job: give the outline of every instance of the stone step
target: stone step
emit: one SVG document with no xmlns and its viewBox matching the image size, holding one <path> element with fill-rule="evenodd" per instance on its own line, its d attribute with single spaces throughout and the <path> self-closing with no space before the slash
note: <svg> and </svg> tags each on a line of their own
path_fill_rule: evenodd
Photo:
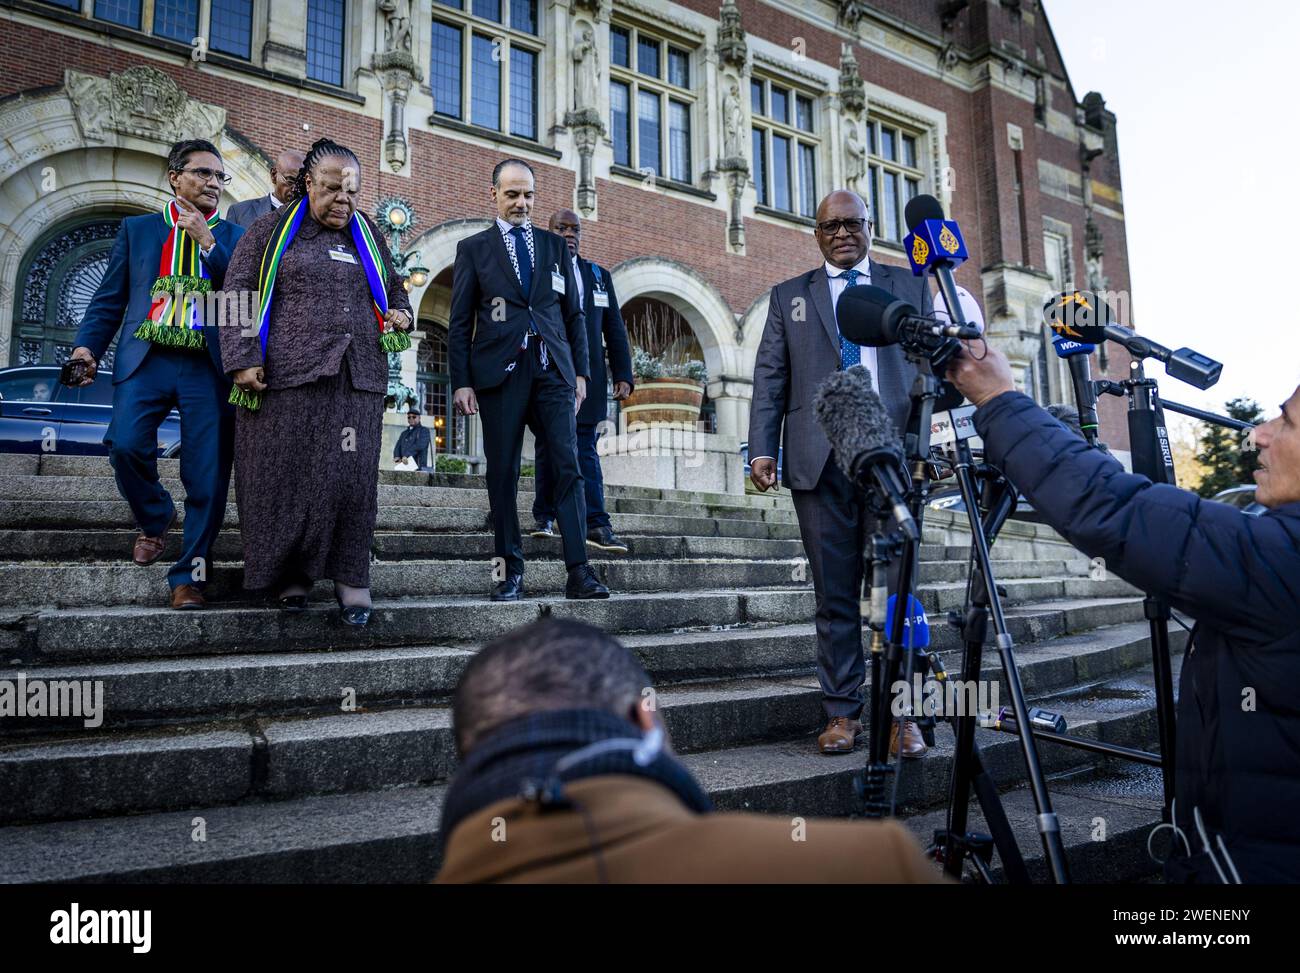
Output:
<svg viewBox="0 0 1300 973">
<path fill-rule="evenodd" d="M 279 713 L 338 711 L 349 688 L 359 708 L 435 703 L 449 699 L 474 646 L 414 646 L 345 650 L 253 653 L 126 662 L 89 661 L 81 664 L 45 666 L 0 666 L 0 679 L 15 683 L 20 675 L 47 680 L 103 682 L 104 726 L 131 726 L 201 718 L 245 719 Z M 623 636 L 622 641 L 635 651 L 657 684 L 814 672 L 816 645 L 812 623 Z M 1008 618 L 1026 691 L 1041 693 L 1082 682 L 1108 678 L 1122 670 L 1150 662 L 1146 622 L 1130 621 L 1082 632 L 1092 608 L 1080 607 L 1025 612 Z M 955 679 L 962 664 L 958 631 L 941 626 L 933 631 L 932 649 L 940 654 Z M 45 734 L 59 724 L 49 718 L 23 720 L 11 716 L 4 721 L 8 735 L 29 731 Z M 998 657 L 991 647 L 985 649 L 983 670 L 987 679 L 1001 671 Z M 82 722 L 74 719 L 67 724 L 73 734 L 82 734 Z M 1140 604 L 1134 603 L 1127 614 L 1140 619 Z M 1177 646 L 1182 631 L 1175 631 L 1170 640 Z"/>
<path fill-rule="evenodd" d="M 128 529 L 135 524 L 125 501 L 12 500 L 0 503 L 0 529 L 36 530 L 41 529 Z M 620 534 L 755 538 L 798 540 L 798 525 L 792 520 L 759 520 L 738 518 L 614 513 L 611 517 L 613 529 Z M 454 507 L 400 506 L 384 505 L 378 509 L 377 531 L 475 532 L 489 530 L 487 507 Z M 226 510 L 223 526 L 229 529 L 238 527 L 237 509 L 231 503 Z M 531 514 L 525 506 L 519 510 L 521 527 L 531 524 Z M 183 508 L 177 508 L 178 525 L 184 522 Z"/>
<path fill-rule="evenodd" d="M 1160 769 L 1108 760 L 1102 768 L 1065 773 L 1049 780 L 1049 791 L 1062 833 L 1071 884 L 1130 884 L 1158 881 L 1162 868 L 1147 855 L 1149 832 L 1160 822 L 1163 802 Z M 1027 784 L 1002 793 L 1002 803 L 1033 882 L 1041 885 L 1051 881 L 1036 823 L 1037 810 Z M 946 828 L 946 808 L 906 817 L 904 822 L 923 845 L 930 845 L 936 831 Z M 968 830 L 989 833 L 978 803 L 973 801 Z M 996 856 L 992 871 L 996 882 L 1006 881 L 1001 863 Z M 967 865 L 968 876 L 974 871 Z"/>
<path fill-rule="evenodd" d="M 65 476 L 0 476 L 0 502 L 106 502 L 121 501 L 116 482 L 105 477 Z M 719 503 L 696 503 L 670 499 L 627 498 L 614 496 L 607 499 L 606 509 L 612 514 L 622 513 L 692 518 L 726 518 L 777 523 L 796 523 L 793 509 Z M 488 510 L 489 498 L 486 490 L 407 485 L 380 485 L 377 489 L 379 507 Z M 183 504 L 185 491 L 180 480 L 163 479 L 162 483 L 178 506 Z M 520 513 L 530 523 L 534 494 L 520 492 L 517 502 Z M 232 506 L 237 503 L 233 483 L 227 501 Z"/>
<path fill-rule="evenodd" d="M 446 785 L 441 784 L 308 796 L 275 801 L 95 819 L 0 827 L 0 841 L 8 851 L 0 860 L 0 882 L 105 881 L 427 881 L 437 868 L 438 827 Z M 861 768 L 862 756 L 826 757 L 815 752 L 815 729 L 798 739 L 683 755 L 682 759 L 721 810 L 750 810 L 802 817 L 844 816 L 859 810 L 851 782 Z M 952 731 L 941 726 L 936 749 L 920 761 L 909 761 L 902 773 L 901 809 L 924 808 L 946 800 L 952 753 Z M 1155 731 L 1151 709 L 1137 701 L 1126 711 L 1101 713 L 1096 721 L 1074 719 L 1072 732 L 1129 745 L 1148 745 Z M 1068 793 L 1053 797 L 1071 852 L 1093 837 L 1099 804 L 1075 780 Z M 1008 735 L 981 730 L 976 735 L 992 777 L 1006 787 L 1023 774 L 1019 742 Z M 1059 747 L 1042 753 L 1045 771 L 1056 773 L 1092 766 L 1086 752 Z M 1114 838 L 1156 823 L 1158 810 L 1127 816 L 1109 804 L 1100 804 L 1115 820 Z M 1035 832 L 1017 813 L 1017 837 L 1028 858 Z M 301 735 L 279 737 L 286 753 L 309 746 Z M 924 835 L 933 829 L 932 819 L 914 826 Z M 308 760 L 302 759 L 303 773 L 317 773 Z M 203 827 L 206 841 L 194 841 L 197 827 Z M 267 769 L 264 780 L 278 779 Z"/>
<path fill-rule="evenodd" d="M 119 563 L 129 560 L 137 529 L 101 529 L 79 530 L 35 529 L 31 530 L 0 530 L 0 561 L 41 561 L 59 564 L 92 561 Z M 707 537 L 622 534 L 621 538 L 629 547 L 628 555 L 604 555 L 591 548 L 593 556 L 628 558 L 719 558 L 796 559 L 804 555 L 800 540 L 715 536 Z M 490 561 L 495 550 L 491 533 L 419 533 L 404 531 L 378 531 L 371 549 L 379 561 L 479 558 Z M 562 558 L 563 548 L 559 537 L 535 539 L 523 533 L 523 552 L 528 561 Z M 242 538 L 236 529 L 221 532 L 212 552 L 218 564 L 242 561 Z M 180 532 L 169 532 L 161 561 L 172 562 L 179 556 L 181 545 Z M 945 560 L 945 548 L 940 545 L 923 545 L 920 554 L 922 561 Z M 532 525 L 527 522 L 520 523 L 525 530 Z"/>
<path fill-rule="evenodd" d="M 0 747 L 0 792 L 9 796 L 0 808 L 0 823 L 75 818 L 351 790 L 361 790 L 431 783 L 448 778 L 457 766 L 448 705 L 339 711 L 344 700 L 336 694 L 334 713 L 295 717 L 262 715 L 244 720 L 130 731 L 90 728 L 60 736 L 14 740 Z M 721 761 L 731 749 L 758 742 L 793 738 L 805 745 L 824 723 L 820 689 L 814 673 L 656 686 L 654 702 L 679 753 L 710 752 Z M 1017 668 L 1040 690 L 1056 690 L 1042 704 L 1065 715 L 1070 724 L 1109 726 L 1109 719 L 1136 720 L 1148 714 L 1153 694 L 1138 675 L 1061 693 L 1048 674 L 1054 660 L 1070 648 L 1049 644 L 1055 655 L 1023 653 Z M 1096 654 L 1082 669 L 1091 672 L 1145 642 L 1140 634 L 1135 640 L 1102 639 L 1092 654 L 1084 641 L 1073 644 L 1079 655 Z M 981 711 L 1010 703 L 1002 682 L 986 664 Z M 1089 760 L 1073 750 L 1057 747 L 1051 757 L 1070 767 Z M 931 788 L 907 799 L 919 807 L 941 799 Z M 1101 738 L 1133 745 L 1112 726 Z M 1044 768 L 1056 768 L 1044 754 Z M 1058 676 L 1074 672 L 1055 668 Z"/>
<path fill-rule="evenodd" d="M 172 563 L 162 561 L 146 568 L 123 562 L 50 565 L 21 561 L 0 563 L 0 574 L 6 581 L 0 588 L 0 606 L 39 605 L 50 607 L 80 607 L 98 605 L 168 605 L 170 594 L 165 580 Z M 700 588 L 762 588 L 812 584 L 808 565 L 801 559 L 682 558 L 663 560 L 606 555 L 593 549 L 591 563 L 598 577 L 616 593 L 681 590 Z M 374 563 L 371 569 L 371 586 L 377 596 L 388 598 L 481 594 L 493 584 L 493 563 L 486 560 L 413 560 Z M 1088 562 L 1040 561 L 994 561 L 994 572 L 1000 582 L 1031 580 L 1043 577 L 1084 577 Z M 216 603 L 246 601 L 252 596 L 243 589 L 243 566 L 218 566 L 207 572 L 207 596 Z M 540 593 L 563 593 L 567 575 L 563 562 L 553 558 L 534 561 L 526 572 L 528 591 Z M 966 562 L 920 562 L 919 577 L 922 584 L 964 584 Z M 332 596 L 332 582 L 319 581 L 312 596 L 327 603 Z"/>
<path fill-rule="evenodd" d="M 544 594 L 512 603 L 491 603 L 485 598 L 433 597 L 376 600 L 370 625 L 358 631 L 339 623 L 334 605 L 314 603 L 302 614 L 288 615 L 268 606 L 242 604 L 185 612 L 150 606 L 112 606 L 88 608 L 11 607 L 0 610 L 0 657 L 26 664 L 271 651 L 309 648 L 313 650 L 486 641 L 545 614 L 573 617 L 614 633 L 805 622 L 814 615 L 814 596 L 810 586 L 789 590 L 701 590 L 690 592 L 626 593 L 600 601 L 573 601 Z M 1091 602 L 1088 627 L 1128 620 L 1133 597 L 1124 582 L 1066 578 L 1007 580 L 1007 604 L 1039 600 Z M 918 594 L 931 614 L 962 607 L 965 585 L 954 583 L 920 587 Z"/>
<path fill-rule="evenodd" d="M 714 504 L 759 508 L 792 508 L 789 491 L 737 494 L 613 484 L 606 484 L 606 498 L 662 500 L 699 504 Z M 0 453 L 0 478 L 13 476 L 80 477 L 112 481 L 114 473 L 106 457 L 35 455 Z M 378 477 L 380 485 L 441 488 L 481 492 L 486 490 L 486 478 L 482 475 L 421 473 L 380 469 Z M 179 483 L 179 460 L 162 458 L 158 463 L 160 478 Z M 532 493 L 534 482 L 532 477 L 520 477 L 519 484 L 520 493 Z"/>
</svg>

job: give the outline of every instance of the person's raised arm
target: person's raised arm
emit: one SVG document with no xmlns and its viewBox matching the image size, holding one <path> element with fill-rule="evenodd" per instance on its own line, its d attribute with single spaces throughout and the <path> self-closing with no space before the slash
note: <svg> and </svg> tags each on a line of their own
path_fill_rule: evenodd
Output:
<svg viewBox="0 0 1300 973">
<path fill-rule="evenodd" d="M 1118 460 L 1087 445 L 1025 395 L 1014 390 L 1010 369 L 1001 353 L 989 346 L 981 362 L 979 342 L 948 368 L 948 376 L 977 407 L 975 426 L 984 441 L 986 461 L 1002 470 L 1052 526 L 1088 557 L 1101 558 L 1104 568 L 1148 593 L 1164 596 L 1177 609 L 1199 620 L 1212 620 L 1269 642 L 1297 623 L 1296 607 L 1300 602 L 1300 556 L 1281 519 L 1252 517 L 1227 505 L 1203 500 L 1190 492 L 1126 472 Z"/>
</svg>

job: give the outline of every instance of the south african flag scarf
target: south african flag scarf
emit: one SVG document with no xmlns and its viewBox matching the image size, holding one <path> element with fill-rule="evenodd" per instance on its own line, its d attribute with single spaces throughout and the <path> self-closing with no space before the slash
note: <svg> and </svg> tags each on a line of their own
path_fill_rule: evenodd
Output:
<svg viewBox="0 0 1300 973">
<path fill-rule="evenodd" d="M 211 292 L 212 284 L 206 267 L 201 258 L 199 245 L 178 224 L 180 209 L 175 199 L 169 201 L 162 214 L 169 231 L 161 252 L 159 276 L 151 287 L 152 302 L 148 319 L 140 324 L 134 333 L 134 337 L 165 346 L 201 350 L 206 348 L 202 307 L 205 295 Z M 214 229 L 220 221 L 215 210 L 205 216 L 209 227 Z"/>
<path fill-rule="evenodd" d="M 407 333 L 385 329 L 384 319 L 389 309 L 387 296 L 385 267 L 380 249 L 368 225 L 359 213 L 354 213 L 348 225 L 372 294 L 372 309 L 378 324 L 380 348 L 387 353 L 403 352 L 412 346 Z M 265 362 L 275 281 L 284 255 L 309 210 L 306 198 L 301 198 L 286 205 L 264 252 L 259 273 L 259 302 L 258 325 L 261 354 Z M 228 400 L 233 404 L 255 411 L 261 406 L 261 392 L 247 391 L 234 386 Z"/>
</svg>

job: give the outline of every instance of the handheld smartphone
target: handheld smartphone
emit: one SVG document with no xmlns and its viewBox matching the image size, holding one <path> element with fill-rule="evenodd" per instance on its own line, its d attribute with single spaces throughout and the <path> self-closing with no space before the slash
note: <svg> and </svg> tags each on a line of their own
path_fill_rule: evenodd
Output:
<svg viewBox="0 0 1300 973">
<path fill-rule="evenodd" d="M 87 364 L 83 359 L 70 358 L 61 366 L 59 380 L 62 385 L 69 387 L 77 387 L 86 378 Z"/>
</svg>

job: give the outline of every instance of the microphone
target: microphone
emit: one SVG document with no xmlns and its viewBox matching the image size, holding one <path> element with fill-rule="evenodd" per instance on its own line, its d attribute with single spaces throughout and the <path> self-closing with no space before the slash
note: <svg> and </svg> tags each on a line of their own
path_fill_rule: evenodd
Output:
<svg viewBox="0 0 1300 973">
<path fill-rule="evenodd" d="M 1083 435 L 1090 446 L 1096 446 L 1099 426 L 1096 391 L 1090 372 L 1090 357 L 1095 345 L 1070 340 L 1059 334 L 1053 340 L 1053 348 L 1059 357 L 1066 360 L 1069 367 Z"/>
<path fill-rule="evenodd" d="M 814 400 L 815 417 L 831 444 L 837 466 L 858 488 L 867 489 L 873 486 L 889 503 L 894 520 L 905 537 L 912 541 L 920 540 L 920 533 L 905 501 L 909 483 L 900 442 L 892 421 L 883 403 L 872 387 L 870 373 L 861 365 L 831 374 L 817 391 Z"/>
<path fill-rule="evenodd" d="M 840 333 L 854 343 L 871 347 L 882 347 L 900 343 L 906 351 L 928 357 L 945 338 L 979 338 L 981 333 L 977 327 L 963 323 L 942 323 L 935 318 L 922 316 L 914 306 L 897 298 L 887 290 L 873 285 L 858 285 L 845 289 L 838 300 L 836 318 Z"/>
<path fill-rule="evenodd" d="M 1187 347 L 1171 349 L 1114 322 L 1110 305 L 1093 292 L 1073 290 L 1050 297 L 1044 307 L 1044 321 L 1056 335 L 1085 344 L 1098 344 L 1106 340 L 1119 344 L 1137 359 L 1155 358 L 1164 365 L 1169 376 L 1204 390 L 1216 384 L 1221 376 L 1222 364 Z"/>
<path fill-rule="evenodd" d="M 952 270 L 967 258 L 967 252 L 957 222 L 944 219 L 942 204 L 932 196 L 922 194 L 912 198 L 905 207 L 905 220 L 910 231 L 904 242 L 915 277 L 933 273 L 937 282 L 950 320 L 957 325 L 967 324 Z M 959 347 L 954 340 L 951 354 L 955 354 Z"/>
</svg>

